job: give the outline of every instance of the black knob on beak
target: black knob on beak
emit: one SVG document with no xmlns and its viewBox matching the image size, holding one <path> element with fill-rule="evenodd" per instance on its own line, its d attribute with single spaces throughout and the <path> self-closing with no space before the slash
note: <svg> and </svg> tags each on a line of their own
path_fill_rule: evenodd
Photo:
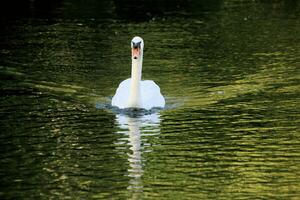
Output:
<svg viewBox="0 0 300 200">
<path fill-rule="evenodd" d="M 138 43 L 132 42 L 132 47 L 135 49 L 140 48 L 141 42 L 136 42 Z"/>
</svg>

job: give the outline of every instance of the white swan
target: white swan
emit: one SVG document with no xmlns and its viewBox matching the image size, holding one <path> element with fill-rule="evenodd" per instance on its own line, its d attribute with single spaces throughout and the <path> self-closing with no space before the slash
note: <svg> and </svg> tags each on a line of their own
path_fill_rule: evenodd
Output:
<svg viewBox="0 0 300 200">
<path fill-rule="evenodd" d="M 121 82 L 112 100 L 112 106 L 116 106 L 121 109 L 128 108 L 143 108 L 148 110 L 154 107 L 165 107 L 165 100 L 160 92 L 160 88 L 155 82 L 151 80 L 141 81 L 142 73 L 143 52 L 144 44 L 142 37 L 134 37 L 131 42 L 132 56 L 131 78 L 125 80 Z"/>
</svg>

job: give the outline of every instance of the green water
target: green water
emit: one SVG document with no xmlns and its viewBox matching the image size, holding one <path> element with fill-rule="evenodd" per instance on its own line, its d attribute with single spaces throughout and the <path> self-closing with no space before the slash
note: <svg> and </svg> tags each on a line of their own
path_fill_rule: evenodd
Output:
<svg viewBox="0 0 300 200">
<path fill-rule="evenodd" d="M 0 52 L 0 131 L 0 155 L 1 199 L 300 199 L 300 133 L 299 129 L 300 115 L 299 93 L 300 73 L 300 1 L 241 1 L 237 0 L 191 1 L 145 1 L 137 5 L 135 1 L 57 1 L 42 6 L 36 1 L 30 1 L 20 10 L 9 4 L 6 14 L 1 13 Z M 159 85 L 167 103 L 166 109 L 142 116 L 123 115 L 108 106 L 119 83 L 130 76 L 130 41 L 135 34 L 143 37 L 145 44 L 143 78 L 153 80 Z"/>
</svg>

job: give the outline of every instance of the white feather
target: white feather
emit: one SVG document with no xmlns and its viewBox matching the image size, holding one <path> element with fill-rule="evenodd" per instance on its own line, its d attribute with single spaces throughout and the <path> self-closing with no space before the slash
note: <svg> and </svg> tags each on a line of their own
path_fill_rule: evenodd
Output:
<svg viewBox="0 0 300 200">
<path fill-rule="evenodd" d="M 165 100 L 160 91 L 159 87 L 154 81 L 150 80 L 143 80 L 145 81 L 141 81 L 140 90 L 141 88 L 141 98 L 142 108 L 149 110 L 150 109 L 154 107 L 164 107 L 165 105 Z M 119 107 L 121 109 L 127 108 L 128 103 L 130 86 L 131 82 L 130 78 L 121 82 L 116 92 L 116 93 L 112 99 L 112 105 L 115 106 Z"/>
<path fill-rule="evenodd" d="M 147 80 L 143 81 L 141 79 L 142 73 L 143 53 L 144 43 L 142 38 L 138 37 L 134 37 L 131 42 L 132 52 L 132 59 L 131 78 L 126 80 L 122 81 L 117 89 L 115 94 L 112 100 L 112 106 L 116 106 L 122 109 L 127 108 L 133 107 L 138 108 L 143 108 L 148 110 L 154 107 L 165 107 L 165 100 L 160 91 L 159 86 L 155 82 L 151 80 Z"/>
</svg>

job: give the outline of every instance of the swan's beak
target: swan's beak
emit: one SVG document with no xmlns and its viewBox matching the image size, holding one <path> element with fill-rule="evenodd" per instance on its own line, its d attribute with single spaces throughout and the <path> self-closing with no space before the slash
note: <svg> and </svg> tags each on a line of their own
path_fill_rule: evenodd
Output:
<svg viewBox="0 0 300 200">
<path fill-rule="evenodd" d="M 137 59 L 139 57 L 140 53 L 140 48 L 136 47 L 133 47 L 132 50 L 132 57 L 133 59 Z"/>
</svg>

